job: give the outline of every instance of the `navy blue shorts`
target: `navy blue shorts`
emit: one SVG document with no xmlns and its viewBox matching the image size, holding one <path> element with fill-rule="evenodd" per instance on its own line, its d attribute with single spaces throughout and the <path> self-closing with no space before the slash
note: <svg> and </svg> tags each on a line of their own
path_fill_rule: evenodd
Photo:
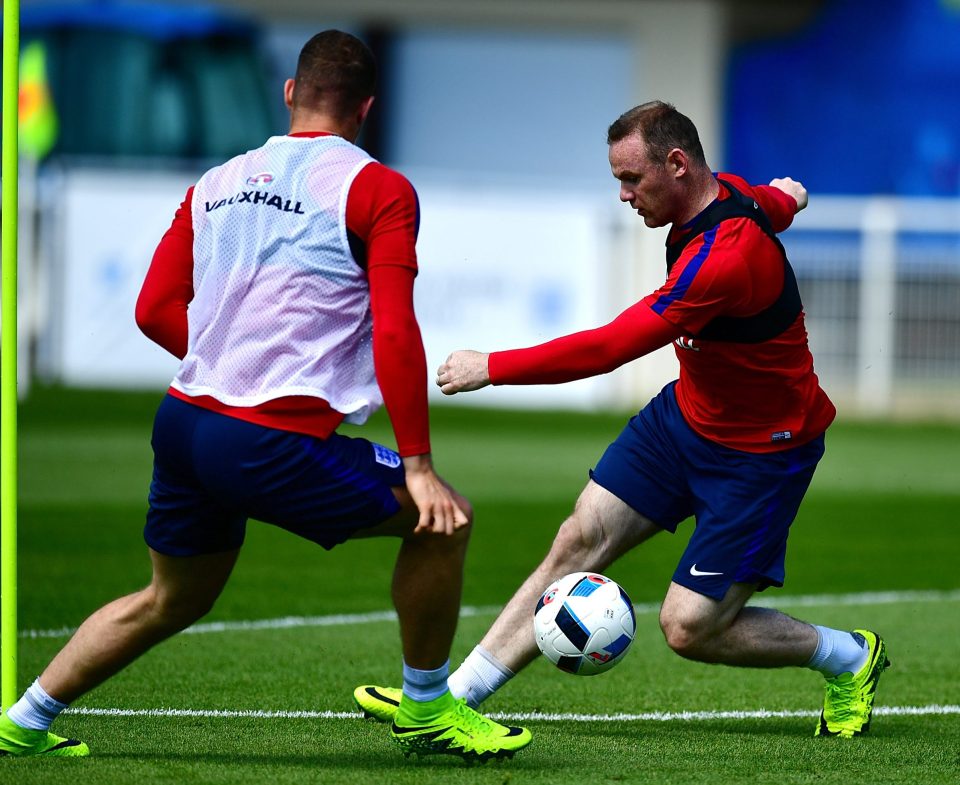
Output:
<svg viewBox="0 0 960 785">
<path fill-rule="evenodd" d="M 803 445 L 773 453 L 748 453 L 716 444 L 695 433 L 681 415 L 671 383 L 636 416 L 632 418 L 589 475 L 594 481 L 662 528 L 673 533 L 685 518 L 695 517 L 695 529 L 673 577 L 673 581 L 696 592 L 720 600 L 733 582 L 757 583 L 759 591 L 769 586 L 783 586 L 787 534 L 825 448 L 823 435 Z"/>
<path fill-rule="evenodd" d="M 395 451 L 366 440 L 333 434 L 327 440 L 265 427 L 194 406 L 168 395 L 162 402 L 155 417 L 152 443 L 155 458 L 144 537 L 150 548 L 169 556 L 186 556 L 234 550 L 242 545 L 248 517 L 279 526 L 329 549 L 349 538 L 358 530 L 379 524 L 399 511 L 400 506 L 391 489 L 405 484 L 403 463 Z"/>
</svg>

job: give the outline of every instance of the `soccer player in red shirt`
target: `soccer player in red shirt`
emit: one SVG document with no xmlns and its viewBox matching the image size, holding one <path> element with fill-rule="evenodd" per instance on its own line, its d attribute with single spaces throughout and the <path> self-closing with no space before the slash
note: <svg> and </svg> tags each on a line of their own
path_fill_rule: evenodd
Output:
<svg viewBox="0 0 960 785">
<path fill-rule="evenodd" d="M 840 631 L 799 621 L 771 608 L 744 607 L 754 592 L 783 584 L 787 533 L 824 450 L 824 432 L 836 413 L 814 374 L 797 282 L 777 235 L 807 203 L 807 190 L 789 177 L 754 187 L 736 175 L 711 173 L 694 124 L 670 105 L 656 100 L 626 112 L 608 128 L 609 160 L 621 197 L 651 227 L 670 226 L 666 249 L 668 274 L 664 285 L 601 328 L 568 335 L 535 347 L 490 353 L 457 350 L 439 368 L 436 382 L 446 395 L 475 390 L 490 384 L 552 384 L 602 374 L 673 341 L 681 374 L 629 422 L 595 467 L 574 511 L 560 529 L 546 558 L 515 594 L 480 643 L 451 678 L 451 689 L 476 707 L 538 654 L 530 617 L 542 592 L 556 577 L 576 571 L 601 571 L 629 549 L 693 516 L 697 523 L 662 604 L 659 622 L 668 645 L 681 656 L 704 662 L 757 667 L 805 666 L 823 672 L 828 683 L 816 735 L 852 737 L 868 729 L 877 682 L 888 662 L 882 638 L 869 630 Z M 386 703 L 366 700 L 368 713 L 384 716 Z"/>
<path fill-rule="evenodd" d="M 87 756 L 87 744 L 48 732 L 62 709 L 156 644 L 205 616 L 223 589 L 239 553 L 249 517 L 277 525 L 329 549 L 353 537 L 392 536 L 402 539 L 393 579 L 393 598 L 400 622 L 404 689 L 390 734 L 404 752 L 445 753 L 476 761 L 511 755 L 531 742 L 529 730 L 497 724 L 452 696 L 448 688 L 449 652 L 459 613 L 463 564 L 473 514 L 467 501 L 435 473 L 430 452 L 425 355 L 413 307 L 418 213 L 417 196 L 406 178 L 374 161 L 354 143 L 373 101 L 377 69 L 371 51 L 355 37 L 332 29 L 314 36 L 301 51 L 295 79 L 287 80 L 283 95 L 291 113 L 290 132 L 208 171 L 189 192 L 157 249 L 137 303 L 136 320 L 146 335 L 181 359 L 181 365 L 156 416 L 153 435 L 154 469 L 145 533 L 154 575 L 149 587 L 106 605 L 87 619 L 20 700 L 0 720 L 0 755 Z M 394 426 L 399 451 L 335 432 L 341 421 L 361 423 L 383 402 Z"/>
</svg>

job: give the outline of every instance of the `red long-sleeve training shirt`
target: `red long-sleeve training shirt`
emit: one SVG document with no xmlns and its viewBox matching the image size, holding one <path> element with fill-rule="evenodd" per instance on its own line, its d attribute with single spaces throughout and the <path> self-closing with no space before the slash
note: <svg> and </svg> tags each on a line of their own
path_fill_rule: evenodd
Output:
<svg viewBox="0 0 960 785">
<path fill-rule="evenodd" d="M 749 218 L 730 218 L 690 242 L 673 265 L 663 286 L 623 312 L 609 324 L 528 348 L 492 353 L 489 358 L 489 375 L 493 384 L 557 383 L 601 374 L 674 341 L 681 370 L 675 393 L 684 418 L 698 434 L 723 445 L 750 452 L 773 452 L 806 442 L 823 432 L 835 416 L 835 408 L 819 385 L 808 346 L 802 311 L 788 330 L 759 344 L 697 339 L 697 333 L 717 316 L 748 317 L 763 311 L 777 299 L 784 285 L 782 257 L 774 242 Z M 797 209 L 794 198 L 771 186 L 752 186 L 735 175 L 721 174 L 740 191 L 756 200 L 777 233 L 788 228 Z M 667 246 L 679 241 L 690 224 L 671 228 Z M 721 183 L 718 200 L 729 198 L 731 192 Z"/>
</svg>

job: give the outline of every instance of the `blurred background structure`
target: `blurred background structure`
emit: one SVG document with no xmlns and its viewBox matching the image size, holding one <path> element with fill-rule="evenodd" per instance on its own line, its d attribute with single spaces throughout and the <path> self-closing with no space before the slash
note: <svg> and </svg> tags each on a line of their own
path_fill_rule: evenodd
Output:
<svg viewBox="0 0 960 785">
<path fill-rule="evenodd" d="M 422 200 L 418 306 L 431 368 L 455 348 L 493 349 L 527 345 L 604 322 L 663 282 L 663 231 L 650 231 L 620 201 L 606 159 L 605 128 L 625 109 L 654 97 L 669 100 L 698 124 L 710 165 L 762 182 L 787 174 L 806 183 L 812 202 L 783 237 L 800 281 L 818 373 L 845 415 L 960 417 L 960 101 L 960 0 L 386 0 L 271 0 L 132 2 L 124 0 L 22 1 L 21 143 L 24 154 L 21 243 L 22 390 L 32 378 L 78 386 L 164 389 L 177 363 L 140 334 L 133 323 L 133 304 L 154 248 L 189 186 L 206 167 L 287 130 L 281 82 L 293 74 L 299 49 L 314 32 L 333 26 L 358 34 L 376 51 L 381 67 L 380 96 L 359 144 L 412 179 Z M 670 347 L 605 377 L 563 386 L 486 390 L 469 397 L 472 404 L 593 408 L 639 406 L 676 373 Z"/>
</svg>

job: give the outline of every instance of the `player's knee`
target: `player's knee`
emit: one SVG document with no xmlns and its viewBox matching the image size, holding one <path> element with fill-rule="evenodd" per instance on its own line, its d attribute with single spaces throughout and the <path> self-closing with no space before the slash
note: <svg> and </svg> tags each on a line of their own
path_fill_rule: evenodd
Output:
<svg viewBox="0 0 960 785">
<path fill-rule="evenodd" d="M 443 532 L 434 532 L 430 531 L 416 534 L 411 531 L 404 537 L 404 541 L 412 547 L 418 547 L 426 551 L 443 553 L 451 556 L 458 555 L 462 556 L 466 550 L 473 528 L 473 512 L 471 507 L 469 512 L 462 510 L 467 516 L 467 523 L 459 525 L 449 533 Z"/>
<path fill-rule="evenodd" d="M 466 518 L 466 523 L 460 525 L 454 531 L 452 535 L 443 535 L 442 539 L 446 539 L 449 545 L 456 548 L 465 548 L 473 530 L 474 518 L 474 509 L 470 502 L 463 496 L 456 494 L 454 497 L 458 508 Z"/>
<path fill-rule="evenodd" d="M 660 617 L 660 627 L 669 648 L 682 657 L 694 660 L 701 660 L 705 658 L 710 636 L 708 629 L 696 620 L 677 614 L 662 610 Z"/>
<path fill-rule="evenodd" d="M 457 528 L 448 538 L 454 547 L 460 549 L 465 550 L 473 530 L 473 518 L 472 513 L 468 517 L 468 523 Z"/>
<path fill-rule="evenodd" d="M 467 518 L 467 524 L 461 528 L 465 529 L 467 534 L 472 528 L 475 513 L 472 505 L 467 498 L 459 495 L 456 497 L 457 505 Z"/>
<path fill-rule="evenodd" d="M 166 591 L 154 591 L 152 596 L 149 600 L 149 614 L 156 628 L 170 632 L 177 632 L 191 625 L 209 613 L 215 603 L 216 597 L 207 597 L 197 593 L 185 593 Z"/>
<path fill-rule="evenodd" d="M 586 554 L 589 553 L 591 538 L 589 531 L 585 531 L 580 521 L 574 515 L 562 524 L 556 535 L 550 551 L 549 557 L 554 563 L 568 565 L 570 569 L 580 568 Z"/>
<path fill-rule="evenodd" d="M 604 522 L 603 515 L 589 495 L 585 493 L 578 499 L 573 512 L 561 525 L 556 535 L 542 567 L 554 576 L 577 571 L 601 571 L 617 557 L 617 537 Z"/>
</svg>

